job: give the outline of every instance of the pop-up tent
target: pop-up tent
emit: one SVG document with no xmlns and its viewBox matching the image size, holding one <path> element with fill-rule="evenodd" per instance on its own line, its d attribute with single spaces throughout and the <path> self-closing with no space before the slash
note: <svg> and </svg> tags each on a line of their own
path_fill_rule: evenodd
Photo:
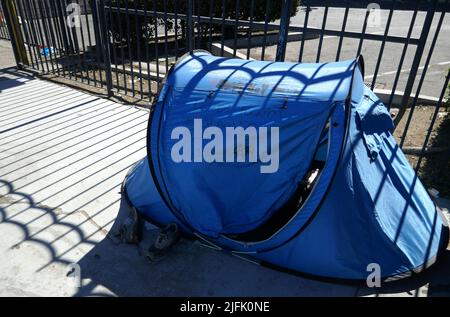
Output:
<svg viewBox="0 0 450 317">
<path fill-rule="evenodd" d="M 130 171 L 124 183 L 124 193 L 138 215 L 159 226 L 176 222 L 186 236 L 197 238 L 214 247 L 276 267 L 323 277 L 350 279 L 366 279 L 371 264 L 379 264 L 383 278 L 396 277 L 420 270 L 433 263 L 441 250 L 448 245 L 448 231 L 443 218 L 391 135 L 393 124 L 389 112 L 373 92 L 364 85 L 362 59 L 334 63 L 306 64 L 239 60 L 216 57 L 206 52 L 193 52 L 180 59 L 167 75 L 150 117 L 148 132 L 148 156 Z"/>
</svg>

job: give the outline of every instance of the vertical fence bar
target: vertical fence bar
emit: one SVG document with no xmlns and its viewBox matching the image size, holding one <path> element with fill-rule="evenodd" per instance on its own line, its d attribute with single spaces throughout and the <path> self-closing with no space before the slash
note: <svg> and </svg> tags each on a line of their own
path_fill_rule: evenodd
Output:
<svg viewBox="0 0 450 317">
<path fill-rule="evenodd" d="M 158 29 L 158 22 L 156 17 L 157 9 L 157 5 L 156 1 L 153 1 L 153 13 L 155 17 L 154 20 L 154 27 L 155 35 L 154 33 L 155 39 L 154 43 L 155 49 L 155 53 L 156 73 L 158 89 L 160 88 L 160 75 L 159 56 L 159 48 Z"/>
<path fill-rule="evenodd" d="M 156 1 L 153 1 L 153 13 L 155 17 L 155 44 L 155 53 L 156 73 L 156 79 L 158 87 L 158 91 L 161 86 L 160 77 L 161 79 L 160 74 L 159 69 L 160 71 L 159 62 L 159 53 L 158 24 L 158 20 L 156 16 L 156 14 L 158 11 L 158 9 L 156 5 Z"/>
<path fill-rule="evenodd" d="M 383 55 L 386 42 L 386 39 L 388 35 L 392 18 L 394 12 L 396 1 L 397 0 L 393 0 L 392 2 L 392 6 L 389 12 L 388 18 L 386 24 L 384 33 L 383 38 L 378 56 L 377 61 L 375 68 L 374 73 L 372 80 L 371 89 L 373 90 L 375 87 L 378 74 L 381 62 Z"/>
<path fill-rule="evenodd" d="M 105 67 L 105 76 L 107 89 L 107 93 L 108 97 L 113 96 L 113 90 L 111 65 L 110 46 L 110 42 L 108 33 L 107 28 L 107 24 L 105 12 L 105 0 L 96 0 L 96 8 L 98 12 L 100 24 L 101 36 L 101 45 L 103 53 L 103 60 Z"/>
<path fill-rule="evenodd" d="M 141 99 L 143 99 L 143 91 L 142 70 L 141 51 L 141 42 L 143 39 L 141 32 L 140 25 L 141 25 L 140 21 L 140 17 L 137 13 L 137 1 L 134 1 L 134 12 L 135 24 L 136 40 L 137 58 L 138 64 L 138 68 L 139 86 Z"/>
<path fill-rule="evenodd" d="M 87 36 L 88 47 L 87 51 L 88 57 L 91 53 L 90 49 L 91 50 L 93 46 L 92 44 L 92 40 L 90 22 L 88 16 L 88 11 L 87 0 L 83 0 L 83 4 L 85 8 L 86 12 L 85 17 L 86 28 Z M 88 84 L 90 84 L 91 77 L 90 74 L 91 67 L 90 67 L 88 62 L 86 60 L 85 62 L 87 66 L 88 76 Z M 97 84 L 96 73 L 95 67 L 92 71 L 94 86 L 98 85 Z M 92 7 L 88 7 L 91 9 L 91 13 L 92 11 Z"/>
<path fill-rule="evenodd" d="M 95 42 L 96 62 L 99 78 L 100 87 L 103 87 L 103 76 L 102 72 L 103 68 L 101 64 L 102 63 L 102 59 L 100 50 L 101 48 L 101 35 L 99 26 L 100 24 L 98 16 L 97 6 L 98 6 L 97 0 L 93 0 L 92 2 L 91 0 L 91 8 L 93 24 Z"/>
<path fill-rule="evenodd" d="M 117 53 L 117 47 L 116 43 L 117 29 L 114 25 L 115 25 L 113 18 L 113 14 L 112 3 L 110 0 L 108 7 L 109 15 L 109 22 L 108 24 L 110 28 L 112 35 L 111 42 L 112 40 L 112 50 L 113 56 L 112 56 L 114 68 L 116 83 L 116 88 L 117 92 L 120 92 L 118 64 Z"/>
<path fill-rule="evenodd" d="M 324 31 L 326 27 L 327 18 L 328 14 L 328 3 L 326 0 L 325 5 L 325 6 L 323 18 L 319 41 L 318 48 L 317 52 L 316 63 L 319 63 L 320 61 L 321 52 L 322 48 L 324 35 Z"/>
<path fill-rule="evenodd" d="M 335 60 L 338 61 L 340 60 L 340 55 L 341 53 L 344 36 L 343 35 L 345 31 L 347 23 L 349 11 L 350 7 L 349 0 L 347 0 L 342 24 L 341 33 L 340 38 L 339 36 L 339 41 Z"/>
<path fill-rule="evenodd" d="M 422 31 L 419 39 L 419 43 L 417 46 L 415 55 L 412 64 L 409 76 L 407 81 L 399 111 L 394 121 L 395 126 L 397 127 L 405 112 L 408 106 L 409 100 L 416 78 L 420 65 L 420 63 L 425 47 L 434 16 L 435 11 L 438 1 L 439 0 L 433 0 L 432 5 L 428 9 L 423 26 L 422 27 Z"/>
<path fill-rule="evenodd" d="M 178 60 L 179 52 L 178 33 L 178 25 L 179 21 L 178 16 L 178 0 L 173 0 L 174 2 L 174 27 L 175 45 L 175 60 Z"/>
<path fill-rule="evenodd" d="M 359 43 L 356 56 L 358 57 L 361 53 L 363 45 L 365 35 L 367 27 L 369 15 L 370 15 L 370 10 L 367 9 L 366 11 L 365 18 L 363 23 L 363 27 L 362 29 Z"/>
<path fill-rule="evenodd" d="M 415 23 L 416 18 L 418 13 L 419 5 L 419 1 L 416 2 L 416 7 L 413 13 L 413 15 L 411 19 L 410 26 L 407 35 L 406 41 L 403 47 L 402 54 L 399 63 L 398 67 L 394 81 L 392 90 L 389 101 L 387 106 L 389 110 L 392 106 L 393 99 L 395 95 L 396 90 L 400 76 L 404 61 L 409 44 L 411 38 Z"/>
<path fill-rule="evenodd" d="M 146 26 L 145 43 L 145 50 L 146 60 L 147 72 L 148 76 L 147 79 L 148 97 L 150 102 L 152 94 L 151 90 L 151 86 L 150 77 L 151 73 L 150 62 L 149 48 L 150 36 L 150 32 L 148 29 L 148 25 L 149 27 L 150 23 L 148 15 L 148 1 L 144 1 L 144 18 Z"/>
<path fill-rule="evenodd" d="M 68 30 L 71 41 L 73 57 L 72 62 L 73 60 L 73 66 L 75 78 L 77 81 L 78 77 L 82 83 L 83 81 L 83 77 L 82 70 L 80 73 L 79 69 L 81 66 L 80 48 L 79 45 L 76 25 L 69 25 L 70 16 L 73 12 L 69 12 L 69 5 L 72 0 L 63 0 L 64 8 L 65 8 L 63 12 L 66 23 L 68 26 Z"/>
<path fill-rule="evenodd" d="M 197 36 L 195 37 L 197 41 L 196 42 L 196 48 L 201 48 L 202 43 L 202 39 L 203 33 L 201 21 L 201 9 L 200 0 L 198 0 L 196 1 L 197 13 Z M 195 13 L 195 10 L 194 11 Z"/>
<path fill-rule="evenodd" d="M 213 27 L 213 19 L 215 12 L 214 13 L 215 0 L 210 0 L 209 13 L 209 31 L 208 46 L 210 51 L 212 51 L 212 45 Z"/>
<path fill-rule="evenodd" d="M 303 59 L 304 49 L 306 39 L 306 35 L 308 26 L 309 14 L 310 9 L 309 4 L 306 8 L 305 14 L 305 18 L 303 28 L 299 53 L 298 62 L 301 63 Z"/>
<path fill-rule="evenodd" d="M 133 62 L 133 54 L 131 44 L 132 46 L 131 27 L 129 9 L 128 1 L 125 1 L 125 15 L 126 22 L 127 40 L 128 54 L 130 70 L 131 80 L 131 91 L 133 98 L 135 95 L 135 84 L 134 79 L 135 81 Z"/>
<path fill-rule="evenodd" d="M 222 27 L 221 42 L 221 46 L 220 55 L 222 56 L 224 55 L 225 39 L 225 28 L 226 10 L 226 0 L 223 0 L 222 7 Z"/>
<path fill-rule="evenodd" d="M 165 69 L 167 74 L 169 68 L 169 64 L 168 55 L 169 55 L 168 48 L 168 29 L 167 22 L 168 24 L 167 7 L 167 0 L 165 0 L 163 1 L 164 21 L 164 35 L 165 39 L 164 43 L 165 57 Z"/>
<path fill-rule="evenodd" d="M 193 20 L 192 16 L 193 12 L 193 0 L 188 0 L 187 11 L 187 38 L 186 36 L 187 44 L 187 49 L 188 51 L 192 51 L 194 47 L 193 38 Z"/>
<path fill-rule="evenodd" d="M 268 25 L 269 21 L 270 2 L 269 0 L 265 0 L 265 11 L 264 30 L 263 39 L 261 55 L 261 60 L 264 61 L 265 59 L 265 54 L 267 42 Z"/>
<path fill-rule="evenodd" d="M 233 48 L 233 55 L 234 59 L 236 57 L 237 49 L 237 41 L 238 31 L 240 12 L 240 1 L 238 0 L 236 0 L 235 17 L 234 31 Z"/>
<path fill-rule="evenodd" d="M 125 67 L 125 52 L 123 42 L 123 37 L 124 35 L 122 23 L 122 14 L 120 10 L 121 9 L 120 4 L 120 3 L 116 1 L 115 3 L 116 7 L 117 18 L 119 27 L 120 50 L 122 69 L 123 86 L 125 95 L 128 95 L 127 75 Z M 147 5 L 147 0 L 146 0 L 144 5 Z"/>
<path fill-rule="evenodd" d="M 250 7 L 250 18 L 248 30 L 247 35 L 247 41 L 248 39 L 247 46 L 247 56 L 246 54 L 247 59 L 250 59 L 252 42 L 252 32 L 254 16 L 254 8 L 255 4 L 254 1 L 256 0 L 251 0 Z"/>
<path fill-rule="evenodd" d="M 84 34 L 84 30 L 81 19 L 81 14 L 84 12 L 80 12 L 79 23 L 79 30 L 82 48 L 79 52 L 80 59 L 81 63 L 80 68 L 81 66 L 81 72 L 83 75 L 83 70 L 85 71 L 86 75 L 85 81 L 86 80 L 88 84 L 90 84 L 89 73 L 87 69 L 86 68 L 85 56 L 86 52 L 86 44 Z M 80 1 L 81 0 L 76 0 L 76 4 L 81 8 Z"/>
<path fill-rule="evenodd" d="M 286 50 L 289 30 L 290 18 L 290 12 L 292 5 L 292 0 L 282 0 L 282 8 L 280 24 L 280 29 L 277 47 L 276 61 L 284 61 L 285 59 Z"/>
</svg>

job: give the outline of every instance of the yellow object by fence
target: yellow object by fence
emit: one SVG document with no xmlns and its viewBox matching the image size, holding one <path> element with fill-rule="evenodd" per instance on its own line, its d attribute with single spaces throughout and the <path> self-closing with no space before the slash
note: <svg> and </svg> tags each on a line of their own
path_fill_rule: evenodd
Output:
<svg viewBox="0 0 450 317">
<path fill-rule="evenodd" d="M 6 0 L 6 8 L 3 9 L 7 10 L 10 14 L 9 15 L 9 21 L 6 22 L 10 24 L 12 32 L 11 37 L 11 41 L 15 42 L 17 49 L 17 53 L 21 64 L 25 65 L 29 65 L 28 57 L 26 53 L 25 45 L 20 27 L 20 23 L 15 4 L 13 0 Z"/>
</svg>

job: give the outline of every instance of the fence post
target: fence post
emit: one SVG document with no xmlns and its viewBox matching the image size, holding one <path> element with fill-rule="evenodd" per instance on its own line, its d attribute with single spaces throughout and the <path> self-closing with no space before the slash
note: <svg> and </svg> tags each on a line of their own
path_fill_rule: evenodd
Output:
<svg viewBox="0 0 450 317">
<path fill-rule="evenodd" d="M 105 68 L 106 83 L 107 89 L 107 93 L 108 97 L 113 97 L 113 90 L 112 74 L 111 65 L 110 46 L 109 35 L 107 29 L 107 25 L 105 13 L 105 0 L 96 0 L 95 11 L 96 9 L 99 19 L 99 32 L 100 42 L 103 54 L 103 60 Z"/>
<path fill-rule="evenodd" d="M 27 57 L 24 43 L 20 29 L 20 27 L 17 12 L 16 12 L 14 3 L 10 0 L 1 0 L 2 7 L 4 11 L 5 18 L 8 31 L 10 35 L 13 51 L 16 62 L 18 68 L 20 68 L 24 65 L 28 65 L 28 57 Z"/>
<path fill-rule="evenodd" d="M 290 20 L 290 12 L 292 5 L 292 0 L 282 0 L 282 8 L 280 24 L 280 29 L 278 42 L 277 46 L 276 61 L 285 61 L 285 56 L 288 37 Z"/>
<path fill-rule="evenodd" d="M 409 98 L 410 98 L 420 64 L 421 60 L 429 33 L 436 9 L 437 4 L 438 0 L 434 0 L 432 5 L 428 9 L 422 29 L 421 33 L 414 58 L 412 64 L 411 69 L 406 85 L 403 97 L 400 105 L 399 106 L 399 111 L 394 121 L 396 128 L 405 113 L 409 103 Z"/>
</svg>

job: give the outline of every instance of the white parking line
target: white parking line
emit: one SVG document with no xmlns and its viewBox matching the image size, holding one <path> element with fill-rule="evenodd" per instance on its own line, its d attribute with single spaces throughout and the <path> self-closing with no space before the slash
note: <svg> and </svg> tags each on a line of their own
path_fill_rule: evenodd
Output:
<svg viewBox="0 0 450 317">
<path fill-rule="evenodd" d="M 378 77 L 383 76 L 392 75 L 397 73 L 397 71 L 388 71 L 390 72 L 386 72 L 380 73 L 376 76 Z M 449 65 L 450 63 L 450 61 L 444 61 L 446 62 L 441 62 L 430 65 L 429 64 L 429 68 L 433 66 L 440 66 Z M 409 68 L 407 69 L 402 69 L 400 72 L 402 73 L 409 72 L 412 70 Z M 371 79 L 375 76 L 373 75 L 372 75 L 365 76 L 364 80 Z M 425 67 L 426 66 L 421 66 L 417 69 L 419 70 L 423 70 Z"/>
</svg>

